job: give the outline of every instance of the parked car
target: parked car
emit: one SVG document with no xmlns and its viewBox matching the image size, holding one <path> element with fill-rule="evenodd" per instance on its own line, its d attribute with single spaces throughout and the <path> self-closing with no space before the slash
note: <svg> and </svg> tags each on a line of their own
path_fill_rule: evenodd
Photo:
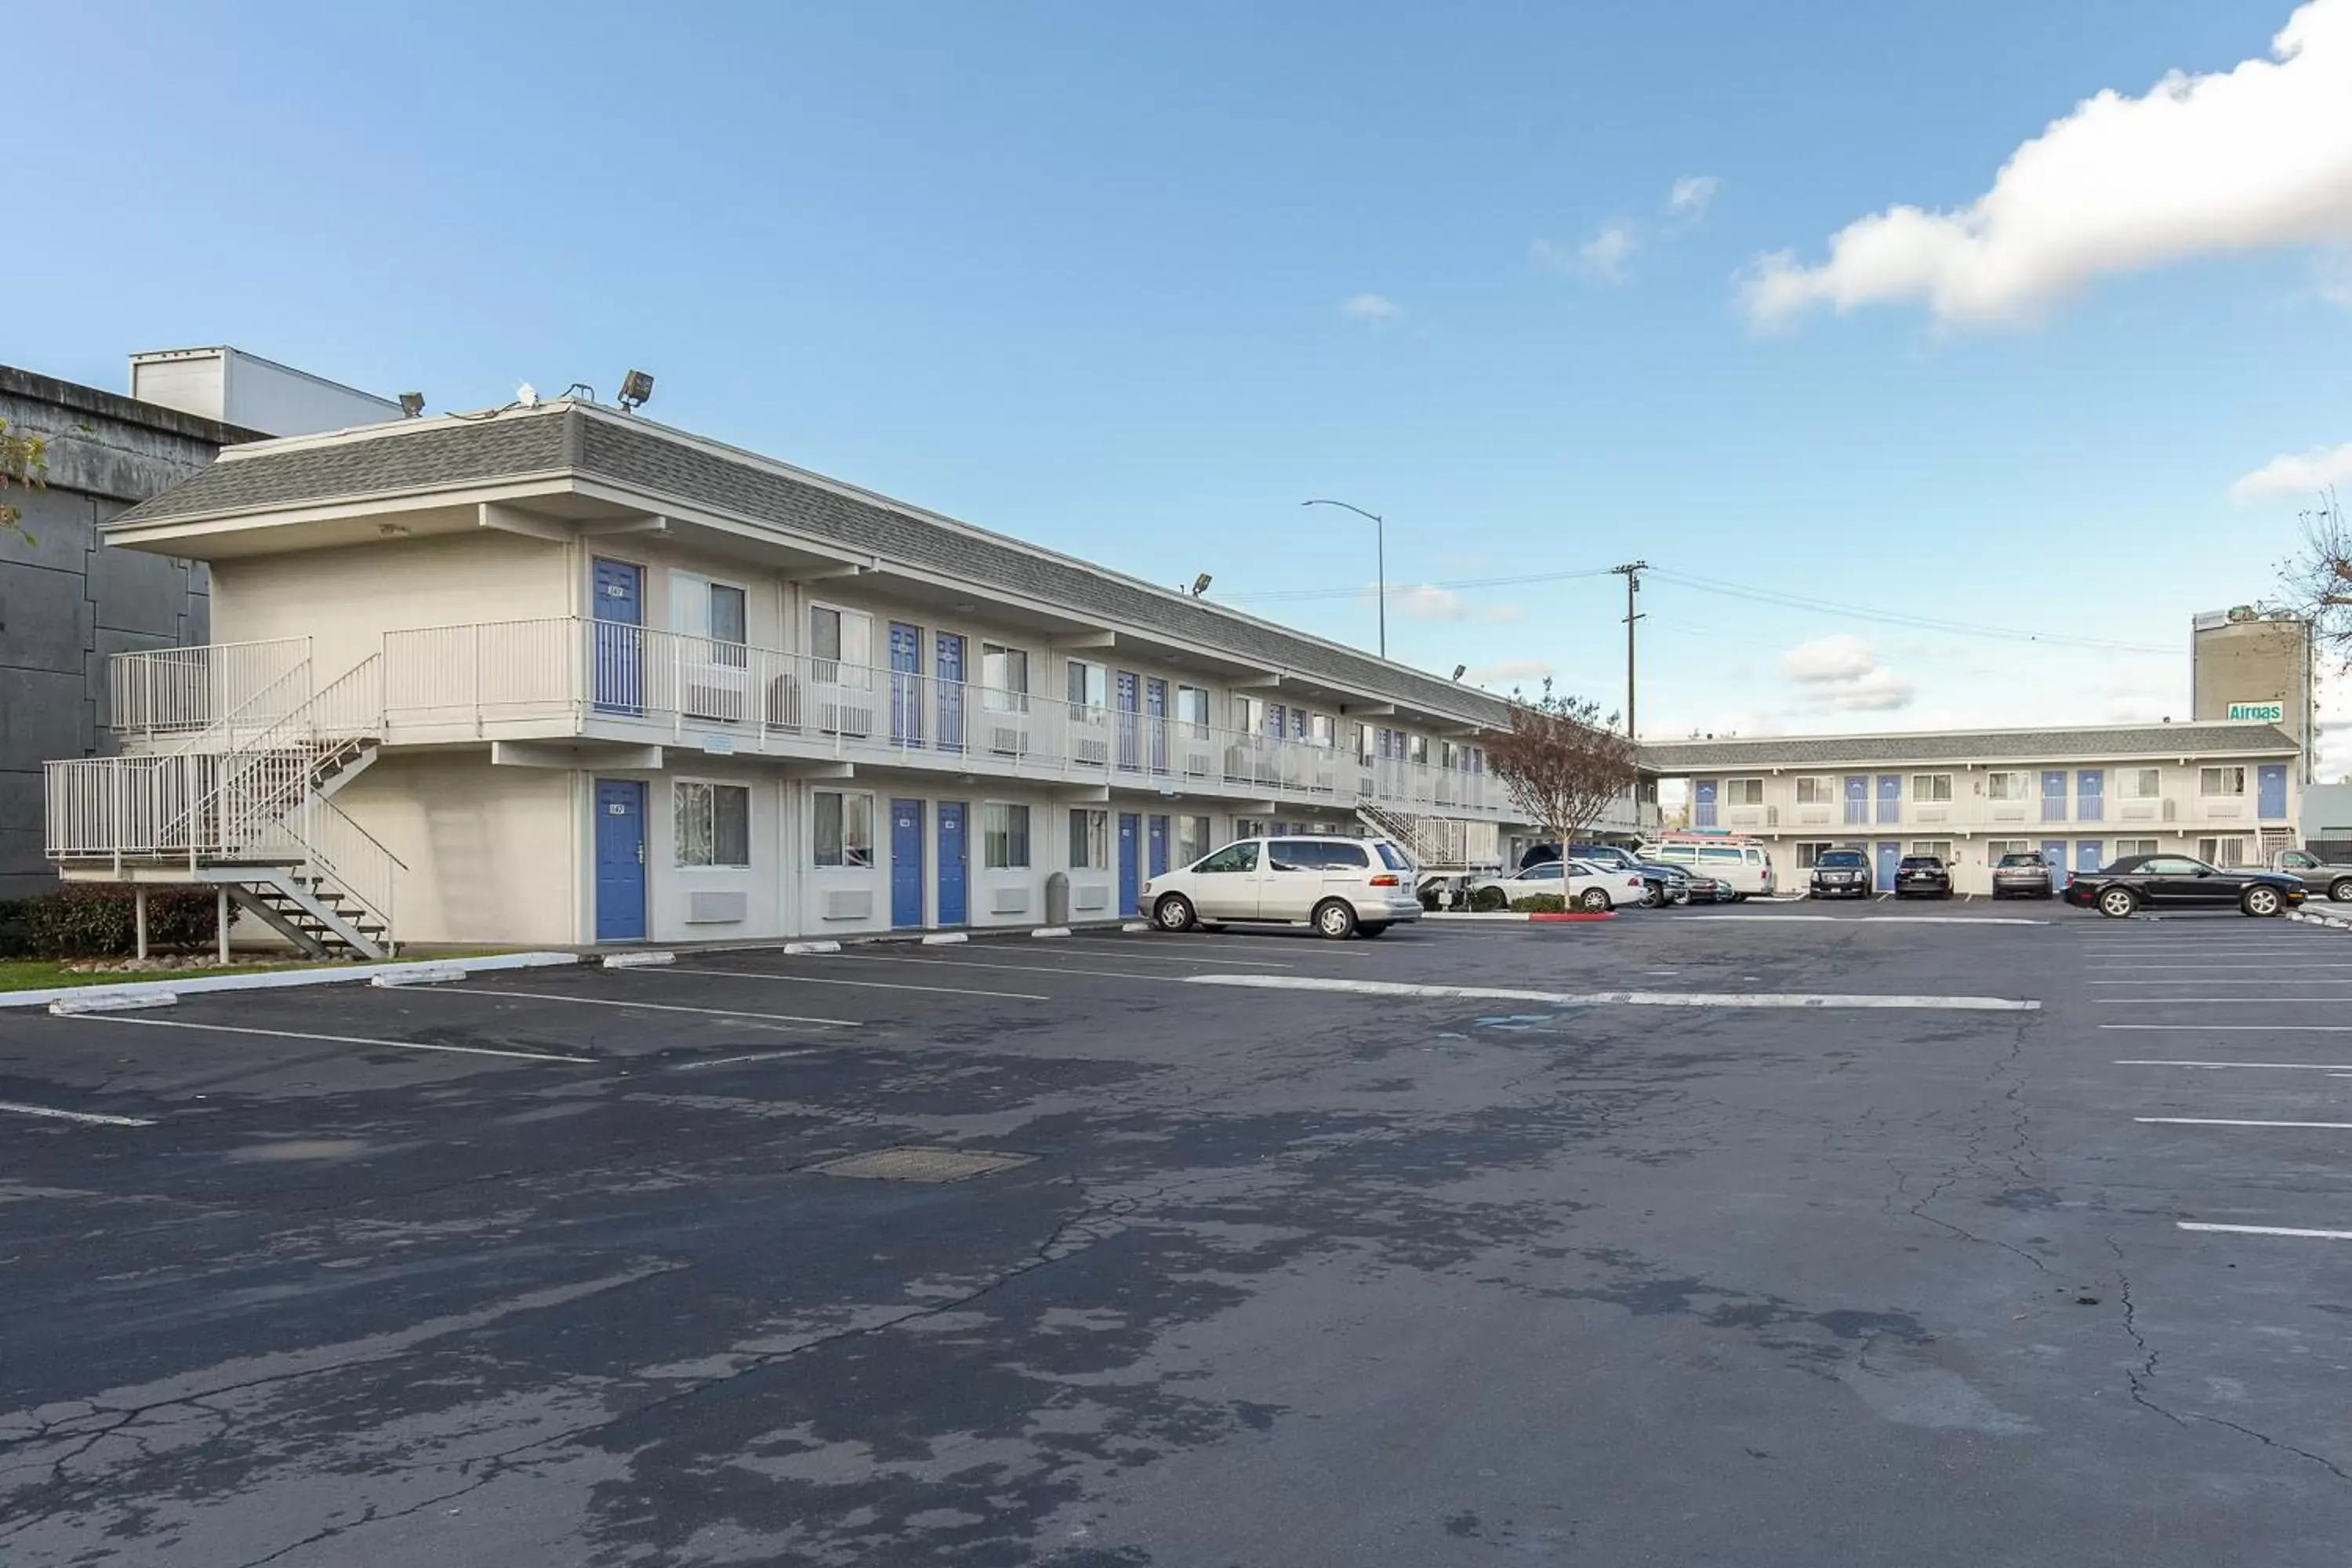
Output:
<svg viewBox="0 0 2352 1568">
<path fill-rule="evenodd" d="M 1756 840 L 1713 835 L 1693 835 L 1643 843 L 1634 853 L 1643 861 L 1684 868 L 1712 877 L 1729 889 L 1731 899 L 1769 895 L 1773 889 L 1773 869 L 1763 846 Z"/>
<path fill-rule="evenodd" d="M 2352 902 L 2352 864 L 2326 861 L 2305 850 L 2286 849 L 2273 852 L 2270 860 L 2271 868 L 2294 876 L 2303 883 L 2308 896 L 2325 893 L 2333 902 Z"/>
<path fill-rule="evenodd" d="M 1643 861 L 1628 849 L 1616 846 L 1592 844 L 1570 845 L 1570 857 L 1601 867 L 1624 870 L 1643 877 L 1647 892 L 1644 901 L 1648 907 L 1659 907 L 1671 902 L 1687 900 L 1677 898 L 1674 880 L 1683 874 L 1680 868 Z"/>
<path fill-rule="evenodd" d="M 2055 874 L 2045 857 L 2039 851 L 2004 852 L 1991 870 L 1991 896 L 1995 899 L 2021 896 L 2046 899 L 2055 890 Z"/>
<path fill-rule="evenodd" d="M 2095 873 L 2076 873 L 2063 895 L 2069 905 L 2095 909 L 2110 918 L 2125 919 L 2145 907 L 2158 910 L 2235 907 L 2248 916 L 2274 916 L 2303 903 L 2308 892 L 2297 876 L 2264 868 L 2221 868 L 2183 855 L 2160 855 L 2123 858 Z"/>
<path fill-rule="evenodd" d="M 1822 852 L 1812 868 L 1810 879 L 1810 893 L 1816 898 L 1841 897 L 1869 898 L 1874 892 L 1873 877 L 1869 858 L 1863 851 L 1850 849 L 1832 849 Z"/>
<path fill-rule="evenodd" d="M 1667 868 L 1680 880 L 1682 894 L 1675 901 L 1691 905 L 1712 904 L 1724 900 L 1730 891 L 1713 878 L 1678 868 Z"/>
<path fill-rule="evenodd" d="M 1643 879 L 1638 874 L 1574 859 L 1540 862 L 1505 876 L 1475 879 L 1470 886 L 1473 906 L 1481 889 L 1498 888 L 1509 901 L 1548 893 L 1560 896 L 1570 908 L 1589 912 L 1643 905 L 1647 889 Z"/>
<path fill-rule="evenodd" d="M 1176 931 L 1228 921 L 1307 923 L 1325 937 L 1380 936 L 1393 923 L 1418 921 L 1423 912 L 1412 887 L 1412 863 L 1400 847 L 1385 840 L 1318 836 L 1249 838 L 1231 843 L 1185 868 L 1151 878 L 1141 889 L 1141 905 L 1161 930 Z"/>
<path fill-rule="evenodd" d="M 1953 892 L 1949 870 L 1938 856 L 1902 856 L 1897 867 L 1893 891 L 1897 899 L 1917 895 L 1948 899 Z"/>
</svg>

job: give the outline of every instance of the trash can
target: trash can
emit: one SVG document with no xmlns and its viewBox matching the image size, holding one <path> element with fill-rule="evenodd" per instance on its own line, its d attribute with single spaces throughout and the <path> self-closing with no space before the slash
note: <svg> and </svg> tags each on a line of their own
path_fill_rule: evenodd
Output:
<svg viewBox="0 0 2352 1568">
<path fill-rule="evenodd" d="M 1070 918 L 1071 903 L 1070 880 L 1066 872 L 1056 871 L 1047 877 L 1045 887 L 1045 924 L 1052 926 L 1066 925 Z"/>
</svg>

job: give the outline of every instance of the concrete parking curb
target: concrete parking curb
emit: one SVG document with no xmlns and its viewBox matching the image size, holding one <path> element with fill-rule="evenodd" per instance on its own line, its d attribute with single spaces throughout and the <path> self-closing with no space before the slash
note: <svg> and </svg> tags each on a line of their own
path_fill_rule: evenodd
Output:
<svg viewBox="0 0 2352 1568">
<path fill-rule="evenodd" d="M 2289 911 L 2286 918 L 2290 920 L 2340 930 L 2352 930 L 2352 916 L 2326 910 L 2306 909 Z"/>
<path fill-rule="evenodd" d="M 1551 923 L 1600 921 L 1616 918 L 1616 910 L 1604 911 L 1567 911 L 1548 913 L 1511 911 L 1428 911 L 1422 917 L 1425 921 L 1530 922 Z"/>
<path fill-rule="evenodd" d="M 182 980 L 146 977 L 132 983 L 0 993 L 0 1008 L 45 1007 L 58 1002 L 80 1003 L 72 1011 L 98 1011 L 106 997 L 162 994 L 174 997 L 221 992 L 293 988 L 367 982 L 374 979 L 457 970 L 467 975 L 502 971 L 577 965 L 586 961 L 580 954 L 562 952 L 537 952 L 471 958 L 436 959 L 408 963 L 347 965 L 331 968 L 201 976 Z"/>
</svg>

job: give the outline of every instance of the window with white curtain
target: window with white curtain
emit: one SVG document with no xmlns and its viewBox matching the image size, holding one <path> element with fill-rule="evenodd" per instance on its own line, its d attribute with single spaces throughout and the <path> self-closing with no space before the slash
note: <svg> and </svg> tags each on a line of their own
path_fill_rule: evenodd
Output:
<svg viewBox="0 0 2352 1568">
<path fill-rule="evenodd" d="M 986 803 L 982 808 L 984 866 L 991 869 L 1024 868 L 1030 866 L 1030 807 L 1023 804 Z"/>
<path fill-rule="evenodd" d="M 872 822 L 874 797 L 870 793 L 820 790 L 813 793 L 814 864 L 821 868 L 870 868 L 874 862 Z"/>
<path fill-rule="evenodd" d="M 674 789 L 676 865 L 693 868 L 748 868 L 750 864 L 750 790 L 745 786 L 679 780 Z"/>
</svg>

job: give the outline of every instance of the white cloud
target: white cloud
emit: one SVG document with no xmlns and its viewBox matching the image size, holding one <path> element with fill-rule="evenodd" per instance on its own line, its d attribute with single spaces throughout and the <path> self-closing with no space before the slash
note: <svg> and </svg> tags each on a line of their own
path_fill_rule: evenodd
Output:
<svg viewBox="0 0 2352 1568">
<path fill-rule="evenodd" d="M 1913 686 L 1881 663 L 1874 648 L 1858 637 L 1841 634 L 1812 639 L 1788 649 L 1780 658 L 1781 674 L 1800 688 L 1810 705 L 1846 711 L 1891 711 L 1910 706 L 1916 695 Z"/>
<path fill-rule="evenodd" d="M 1941 324 L 2030 322 L 2059 298 L 2102 276 L 2125 273 L 2200 255 L 2346 240 L 2352 225 L 2352 0 L 2312 0 L 2293 14 L 2273 42 L 2273 58 L 2248 59 L 2230 70 L 2192 77 L 2175 71 L 2137 99 L 2104 89 L 2013 152 L 1988 191 L 1957 212 L 1897 205 L 1852 223 L 1831 238 L 1828 261 L 1808 268 L 1786 251 L 1756 258 L 1743 280 L 1743 305 L 1759 325 L 1782 324 L 1824 304 L 1841 312 L 1873 304 L 1923 300 Z"/>
<path fill-rule="evenodd" d="M 1395 321 L 1402 317 L 1403 310 L 1393 301 L 1377 293 L 1362 292 L 1350 297 L 1340 304 L 1339 312 L 1349 319 L 1381 325 Z"/>
<path fill-rule="evenodd" d="M 1851 635 L 1834 635 L 1800 643 L 1781 655 L 1780 666 L 1783 676 L 1791 681 L 1805 684 L 1850 679 L 1864 675 L 1878 665 L 1877 656 L 1867 643 Z"/>
<path fill-rule="evenodd" d="M 1523 620 L 1527 613 L 1524 606 L 1514 604 L 1498 604 L 1486 608 L 1483 614 L 1483 618 L 1490 622 L 1502 623 L 1511 623 Z"/>
<path fill-rule="evenodd" d="M 1720 192 L 1722 182 L 1718 177 L 1710 175 L 1686 175 L 1677 179 L 1671 188 L 1666 205 L 1668 216 L 1683 226 L 1696 226 L 1704 220 L 1715 198 Z"/>
<path fill-rule="evenodd" d="M 1549 661 L 1530 658 L 1502 659 L 1494 664 L 1473 668 L 1466 678 L 1478 685 L 1496 685 L 1506 683 L 1538 682 L 1557 677 L 1557 667 Z"/>
<path fill-rule="evenodd" d="M 2308 498 L 2327 486 L 2352 483 L 2352 441 L 2337 447 L 2315 448 L 2299 455 L 2283 454 L 2235 480 L 2229 489 L 2230 499 L 2240 504 L 2281 498 Z"/>
<path fill-rule="evenodd" d="M 1398 614 L 1408 618 L 1421 620 L 1457 621 L 1466 619 L 1471 613 L 1470 606 L 1461 595 L 1452 590 L 1428 584 L 1389 589 L 1391 603 Z"/>
<path fill-rule="evenodd" d="M 1539 268 L 1583 278 L 1590 281 L 1611 284 L 1622 283 L 1629 279 L 1628 263 L 1643 245 L 1640 226 L 1629 219 L 1612 219 L 1603 224 L 1594 237 L 1580 245 L 1570 246 L 1539 238 L 1530 245 L 1531 259 Z"/>
</svg>

